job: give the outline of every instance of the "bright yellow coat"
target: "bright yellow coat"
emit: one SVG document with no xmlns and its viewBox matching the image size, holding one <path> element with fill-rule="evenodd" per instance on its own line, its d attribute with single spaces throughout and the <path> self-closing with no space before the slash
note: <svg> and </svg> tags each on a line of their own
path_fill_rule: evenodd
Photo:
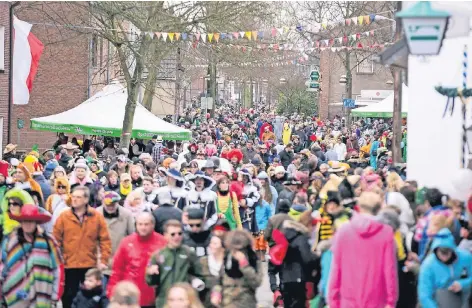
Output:
<svg viewBox="0 0 472 308">
<path fill-rule="evenodd" d="M 292 133 L 291 129 L 287 123 L 285 123 L 284 126 L 282 137 L 282 138 L 284 145 L 286 145 L 290 142 L 291 138 L 291 133 Z"/>
</svg>

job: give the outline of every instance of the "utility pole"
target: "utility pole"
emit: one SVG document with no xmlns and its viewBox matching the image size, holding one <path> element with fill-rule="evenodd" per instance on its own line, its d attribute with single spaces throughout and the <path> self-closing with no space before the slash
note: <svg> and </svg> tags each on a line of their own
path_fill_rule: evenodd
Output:
<svg viewBox="0 0 472 308">
<path fill-rule="evenodd" d="M 176 70 L 175 92 L 174 114 L 174 123 L 177 123 L 178 121 L 181 110 L 181 99 L 180 95 L 181 89 L 181 73 L 182 69 L 181 60 L 181 51 L 180 44 L 177 48 Z"/>
<path fill-rule="evenodd" d="M 393 121 L 393 132 L 392 153 L 393 163 L 402 163 L 401 143 L 402 139 L 402 85 L 403 81 L 402 79 L 403 69 L 396 67 L 398 68 L 392 68 L 392 70 L 394 81 L 394 98 Z M 402 33 L 401 20 L 397 17 L 396 22 L 395 41 L 399 41 L 402 37 Z M 402 8 L 402 2 L 397 0 L 397 11 L 400 11 Z"/>
</svg>

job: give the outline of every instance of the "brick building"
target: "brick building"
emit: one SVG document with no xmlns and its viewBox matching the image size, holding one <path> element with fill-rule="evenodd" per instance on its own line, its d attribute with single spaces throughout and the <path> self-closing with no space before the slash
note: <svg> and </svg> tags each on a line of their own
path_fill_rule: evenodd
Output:
<svg viewBox="0 0 472 308">
<path fill-rule="evenodd" d="M 9 2 L 0 2 L 0 120 L 0 125 L 2 125 L 2 142 L 4 147 L 7 143 L 7 137 L 8 127 L 7 123 L 8 119 L 8 110 L 9 88 L 9 83 L 10 43 L 10 14 L 9 10 L 10 4 Z"/>
<path fill-rule="evenodd" d="M 326 50 L 320 53 L 320 72 L 322 76 L 321 90 L 319 104 L 319 112 L 322 119 L 328 118 L 332 119 L 336 115 L 344 115 L 344 110 L 341 104 L 343 98 L 347 98 L 346 88 L 345 84 L 341 84 L 339 81 L 342 75 L 346 75 L 346 70 L 340 57 L 336 53 Z M 357 65 L 356 59 L 353 54 L 351 58 L 352 90 L 352 98 L 355 99 L 361 92 L 361 90 L 393 90 L 393 85 L 386 82 L 393 80 L 390 70 L 382 65 L 374 62 L 371 56 Z"/>
<path fill-rule="evenodd" d="M 45 5 L 38 3 L 41 7 L 32 8 L 20 5 L 14 9 L 16 17 L 33 24 L 32 31 L 45 46 L 39 65 L 28 105 L 11 105 L 11 121 L 9 126 L 8 121 L 9 50 L 9 26 L 10 22 L 9 13 L 10 2 L 0 2 L 0 32 L 3 32 L 4 40 L 5 69 L 0 71 L 0 117 L 3 117 L 3 148 L 8 142 L 18 144 L 19 150 L 29 150 L 34 144 L 38 144 L 40 149 L 50 148 L 56 139 L 56 133 L 41 131 L 30 130 L 30 119 L 59 113 L 75 107 L 97 91 L 112 77 L 111 73 L 112 69 L 107 64 L 107 44 L 96 36 L 87 34 L 82 34 L 59 27 L 51 26 L 51 21 L 44 19 L 45 14 L 40 11 L 54 10 L 56 5 L 60 4 L 49 3 Z M 64 11 L 64 6 L 60 7 L 69 20 L 74 21 L 74 11 Z M 18 121 L 24 122 L 24 128 L 18 129 Z"/>
</svg>

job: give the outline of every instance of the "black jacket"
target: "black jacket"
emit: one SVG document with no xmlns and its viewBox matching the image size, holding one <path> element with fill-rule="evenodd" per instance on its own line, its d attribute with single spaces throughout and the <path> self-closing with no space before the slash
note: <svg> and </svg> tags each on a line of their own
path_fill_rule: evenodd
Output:
<svg viewBox="0 0 472 308">
<path fill-rule="evenodd" d="M 292 152 L 287 152 L 285 149 L 281 151 L 279 155 L 280 159 L 281 162 L 285 169 L 287 169 L 287 168 L 293 160 L 294 156 L 294 153 Z"/>
<path fill-rule="evenodd" d="M 311 274 L 316 265 L 317 257 L 311 250 L 309 242 L 309 231 L 305 226 L 298 222 L 291 220 L 285 220 L 282 226 L 282 230 L 289 244 L 289 245 L 286 255 L 282 264 L 280 273 L 284 283 L 297 282 L 302 282 L 311 281 Z"/>
<path fill-rule="evenodd" d="M 182 211 L 178 208 L 173 205 L 162 205 L 155 209 L 152 213 L 156 221 L 155 226 L 155 231 L 158 233 L 163 234 L 163 227 L 166 222 L 171 219 L 176 219 L 174 220 L 182 221 Z"/>
<path fill-rule="evenodd" d="M 186 232 L 184 233 L 183 244 L 188 246 L 189 247 L 196 253 L 197 257 L 202 257 L 207 255 L 207 247 L 209 246 L 211 238 L 211 230 L 208 230 L 196 233 L 190 232 Z"/>
<path fill-rule="evenodd" d="M 295 197 L 295 193 L 291 191 L 286 188 L 285 188 L 279 193 L 277 201 L 276 209 L 275 214 L 279 213 L 279 204 L 281 200 L 287 200 L 291 203 L 292 203 Z"/>
<path fill-rule="evenodd" d="M 79 290 L 79 291 L 74 299 L 72 304 L 72 308 L 107 308 L 109 304 L 109 301 L 103 293 L 102 287 L 99 286 L 91 290 L 87 290 L 83 289 Z"/>
<path fill-rule="evenodd" d="M 145 150 L 145 152 L 151 154 L 152 156 L 152 150 L 155 144 L 154 144 L 151 139 L 147 144 Z"/>
</svg>

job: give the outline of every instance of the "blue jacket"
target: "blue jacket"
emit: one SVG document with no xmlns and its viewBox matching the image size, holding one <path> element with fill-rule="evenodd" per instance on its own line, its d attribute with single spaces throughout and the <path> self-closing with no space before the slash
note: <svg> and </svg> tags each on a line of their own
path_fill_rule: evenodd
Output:
<svg viewBox="0 0 472 308">
<path fill-rule="evenodd" d="M 44 177 L 47 179 L 49 179 L 54 171 L 54 169 L 58 166 L 59 166 L 58 162 L 54 159 L 53 159 L 46 162 L 45 167 L 43 173 Z"/>
<path fill-rule="evenodd" d="M 262 202 L 255 207 L 255 214 L 257 225 L 259 230 L 265 230 L 267 226 L 269 218 L 271 217 L 271 208 L 269 204 L 269 203 L 262 199 Z"/>
<path fill-rule="evenodd" d="M 469 252 L 456 247 L 452 234 L 448 229 L 444 228 L 438 232 L 434 239 L 431 247 L 432 253 L 427 256 L 421 265 L 420 269 L 418 285 L 418 296 L 422 308 L 438 308 L 434 298 L 435 292 L 439 289 L 446 289 L 451 286 L 453 282 L 457 281 L 462 287 L 462 300 L 464 304 L 469 299 L 472 282 L 472 254 Z M 439 247 L 453 249 L 457 258 L 452 264 L 448 265 L 440 261 L 434 252 Z"/>
<path fill-rule="evenodd" d="M 40 185 L 43 196 L 44 202 L 46 202 L 46 201 L 51 194 L 52 193 L 50 184 L 43 174 L 33 174 L 33 179 Z"/>
<path fill-rule="evenodd" d="M 321 296 L 326 299 L 328 298 L 328 284 L 331 265 L 332 257 L 332 252 L 330 249 L 322 253 L 321 258 L 321 276 L 318 288 Z"/>
</svg>

